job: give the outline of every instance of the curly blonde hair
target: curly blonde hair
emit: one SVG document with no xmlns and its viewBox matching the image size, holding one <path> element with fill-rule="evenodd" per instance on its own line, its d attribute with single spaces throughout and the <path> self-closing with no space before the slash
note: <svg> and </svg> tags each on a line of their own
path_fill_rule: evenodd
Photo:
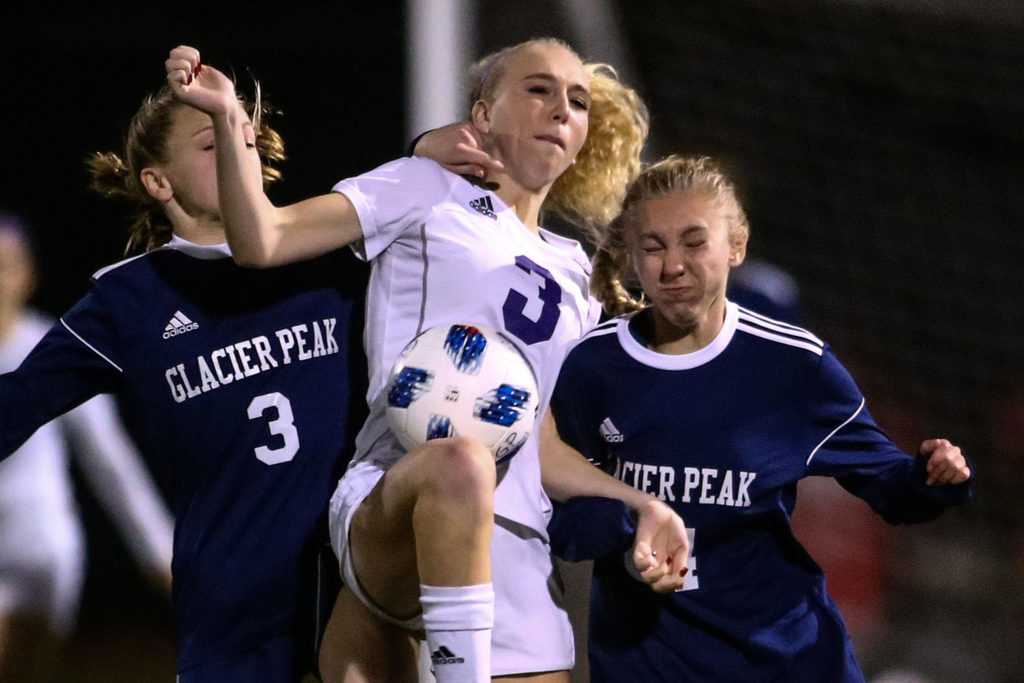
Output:
<svg viewBox="0 0 1024 683">
<path fill-rule="evenodd" d="M 167 243 L 172 237 L 173 227 L 161 204 L 147 192 L 141 181 L 140 173 L 146 167 L 166 162 L 168 153 L 167 144 L 174 120 L 174 113 L 178 108 L 187 106 L 176 99 L 167 84 L 145 98 L 129 124 L 122 153 L 110 152 L 95 152 L 85 161 L 91 178 L 90 188 L 104 197 L 125 200 L 136 207 L 125 251 L 125 255 L 138 250 L 150 251 Z M 261 159 L 264 184 L 268 185 L 280 179 L 281 173 L 270 164 L 285 160 L 284 145 L 281 136 L 267 124 L 266 117 L 276 112 L 263 100 L 257 83 L 254 101 L 250 102 L 242 96 L 238 97 L 250 115 L 256 134 L 256 146 Z"/>
<path fill-rule="evenodd" d="M 636 91 L 620 81 L 614 68 L 606 63 L 583 63 L 590 80 L 591 105 L 589 111 L 589 130 L 587 138 L 574 163 L 555 182 L 544 203 L 544 211 L 557 215 L 576 225 L 597 245 L 602 240 L 605 227 L 617 213 L 628 183 L 640 172 L 642 165 L 641 156 L 649 131 L 649 113 L 646 105 Z M 497 51 L 477 61 L 469 70 L 469 110 L 479 99 L 492 100 L 508 66 L 507 56 L 525 47 L 541 44 L 557 45 L 577 54 L 568 44 L 556 38 L 545 37 L 532 39 Z"/>
<path fill-rule="evenodd" d="M 746 240 L 749 236 L 749 223 L 738 197 L 734 183 L 709 156 L 688 157 L 672 155 L 646 167 L 630 184 L 625 194 L 620 214 L 611 222 L 594 256 L 591 289 L 609 314 L 616 315 L 644 308 L 643 300 L 632 295 L 637 287 L 631 272 L 629 232 L 643 220 L 645 203 L 651 199 L 687 191 L 702 192 L 722 203 L 728 209 L 727 218 L 728 237 L 731 241 Z"/>
</svg>

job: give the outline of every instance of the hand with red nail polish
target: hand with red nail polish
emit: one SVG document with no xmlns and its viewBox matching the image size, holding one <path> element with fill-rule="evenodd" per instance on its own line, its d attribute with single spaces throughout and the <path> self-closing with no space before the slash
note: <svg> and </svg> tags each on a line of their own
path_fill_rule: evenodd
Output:
<svg viewBox="0 0 1024 683">
<path fill-rule="evenodd" d="M 212 116 L 233 115 L 238 109 L 238 102 L 233 82 L 217 69 L 201 63 L 199 51 L 189 46 L 179 46 L 171 50 L 165 64 L 167 80 L 176 98 L 180 101 Z"/>
<path fill-rule="evenodd" d="M 673 567 L 673 560 L 677 560 L 684 565 L 689 554 L 689 541 L 684 522 L 674 510 L 664 503 L 652 497 L 636 509 L 637 519 L 637 529 L 634 547 L 634 566 L 642 580 L 650 585 L 653 590 L 660 593 L 672 592 L 681 587 L 681 579 Z"/>
</svg>

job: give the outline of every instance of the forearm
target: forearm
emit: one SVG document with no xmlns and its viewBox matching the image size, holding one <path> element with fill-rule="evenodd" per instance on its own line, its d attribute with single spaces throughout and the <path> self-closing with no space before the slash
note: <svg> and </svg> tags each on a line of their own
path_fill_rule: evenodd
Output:
<svg viewBox="0 0 1024 683">
<path fill-rule="evenodd" d="M 542 427 L 540 454 L 542 481 L 546 492 L 552 499 L 562 502 L 577 496 L 596 496 L 620 500 L 633 510 L 653 499 L 652 495 L 640 491 L 616 479 L 592 464 L 580 453 L 563 442 L 558 435 L 554 420 L 549 413 L 545 418 Z"/>
<path fill-rule="evenodd" d="M 272 259 L 278 248 L 277 211 L 264 192 L 261 169 L 252 163 L 252 155 L 246 145 L 244 134 L 245 115 L 238 107 L 232 107 L 229 111 L 213 116 L 214 131 L 216 143 L 217 181 L 221 217 L 234 258 L 243 265 L 260 266 L 273 265 Z"/>
</svg>

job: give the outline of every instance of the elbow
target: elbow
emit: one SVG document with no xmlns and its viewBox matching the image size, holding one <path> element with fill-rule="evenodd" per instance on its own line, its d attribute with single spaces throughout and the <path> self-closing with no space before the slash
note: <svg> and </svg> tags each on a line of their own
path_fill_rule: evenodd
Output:
<svg viewBox="0 0 1024 683">
<path fill-rule="evenodd" d="M 231 253 L 233 261 L 241 267 L 258 269 L 271 267 L 275 264 L 273 260 L 272 255 L 268 250 L 251 245 L 231 245 Z"/>
<path fill-rule="evenodd" d="M 266 259 L 246 254 L 237 254 L 233 253 L 232 257 L 235 263 L 240 266 L 246 268 L 266 268 L 271 265 Z"/>
</svg>

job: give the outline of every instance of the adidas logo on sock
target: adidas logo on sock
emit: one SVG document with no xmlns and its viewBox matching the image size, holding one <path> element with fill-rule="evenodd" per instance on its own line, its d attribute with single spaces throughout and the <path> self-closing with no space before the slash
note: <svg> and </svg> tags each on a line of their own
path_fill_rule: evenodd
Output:
<svg viewBox="0 0 1024 683">
<path fill-rule="evenodd" d="M 198 328 L 198 323 L 191 320 L 184 314 L 178 310 L 170 319 L 163 334 L 163 339 L 168 339 L 175 336 L 189 332 Z"/>
<path fill-rule="evenodd" d="M 623 434 L 615 427 L 610 418 L 606 417 L 599 426 L 599 432 L 606 442 L 611 443 L 621 443 L 624 438 Z"/>
<path fill-rule="evenodd" d="M 477 199 L 470 201 L 469 206 L 478 212 L 493 219 L 496 219 L 496 214 L 491 200 L 489 196 L 485 195 Z"/>
<path fill-rule="evenodd" d="M 443 645 L 431 653 L 431 661 L 433 665 L 450 664 L 457 664 L 465 662 L 464 658 L 456 656 L 450 649 Z"/>
</svg>

